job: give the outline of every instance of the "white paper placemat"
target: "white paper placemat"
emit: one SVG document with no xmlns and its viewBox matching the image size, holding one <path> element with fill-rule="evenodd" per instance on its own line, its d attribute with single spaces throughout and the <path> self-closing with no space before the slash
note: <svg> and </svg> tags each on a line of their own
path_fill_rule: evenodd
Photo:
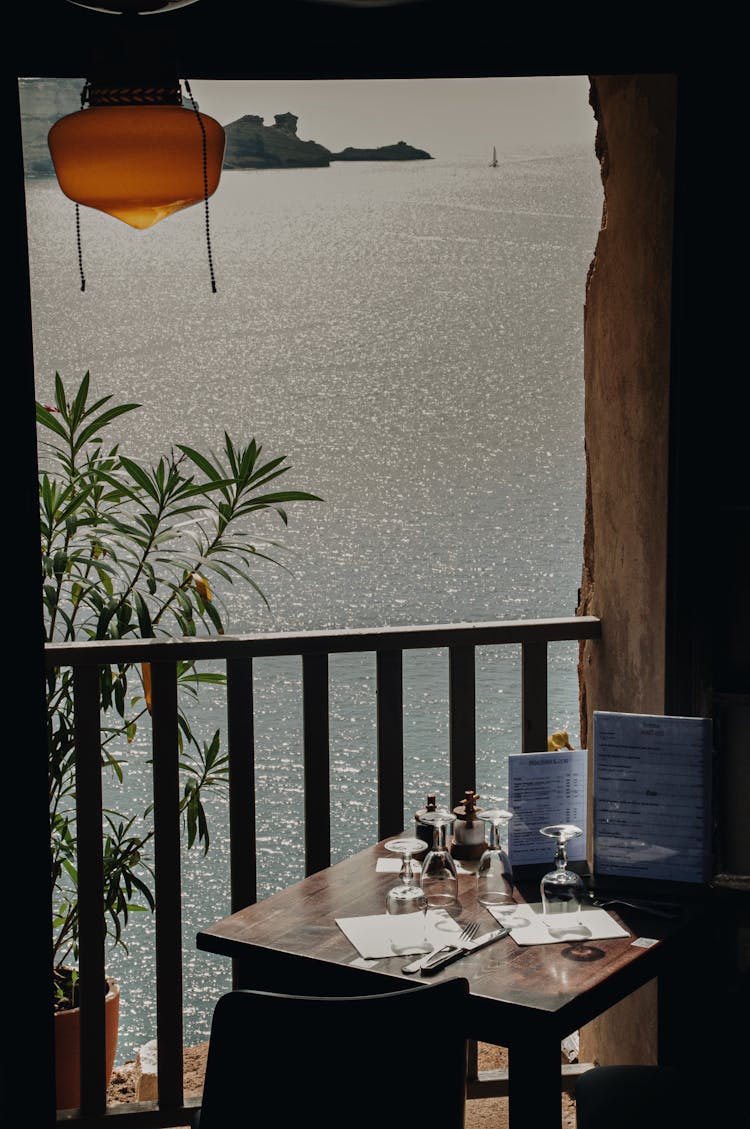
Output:
<svg viewBox="0 0 750 1129">
<path fill-rule="evenodd" d="M 492 909 L 488 910 L 500 924 L 511 927 L 510 937 L 519 945 L 565 943 L 631 936 L 629 932 L 618 924 L 605 910 L 589 906 L 583 907 L 578 915 L 570 915 L 570 922 L 560 919 L 569 915 L 559 915 L 548 918 L 543 916 L 541 903 L 531 904 L 520 904 L 513 914 Z M 550 932 L 547 922 L 553 923 L 554 932 Z M 578 920 L 583 928 L 577 927 Z M 571 927 L 565 930 L 566 924 Z"/>
<path fill-rule="evenodd" d="M 376 863 L 376 871 L 380 872 L 399 873 L 403 864 L 403 859 L 396 857 L 388 858 L 379 858 Z M 421 872 L 421 863 L 416 859 L 411 859 L 411 868 L 413 873 L 417 874 Z"/>
<path fill-rule="evenodd" d="M 394 956 L 392 942 L 403 943 L 419 928 L 420 913 L 393 915 L 386 914 L 336 919 L 336 923 L 359 953 L 360 957 L 367 959 L 375 959 Z M 459 923 L 446 912 L 441 910 L 429 910 L 427 914 L 426 931 L 428 939 L 436 949 L 456 939 L 461 930 Z"/>
</svg>

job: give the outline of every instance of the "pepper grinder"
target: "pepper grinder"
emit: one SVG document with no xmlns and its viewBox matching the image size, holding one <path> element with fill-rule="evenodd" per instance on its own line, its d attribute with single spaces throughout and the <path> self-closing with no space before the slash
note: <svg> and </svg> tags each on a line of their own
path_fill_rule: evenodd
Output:
<svg viewBox="0 0 750 1129">
<path fill-rule="evenodd" d="M 452 809 L 455 817 L 453 842 L 451 846 L 451 853 L 454 858 L 466 860 L 478 860 L 488 847 L 485 837 L 486 824 L 480 813 L 481 809 L 477 807 L 477 801 L 480 797 L 472 790 L 466 790 L 463 802 Z"/>
<path fill-rule="evenodd" d="M 424 841 L 430 850 L 433 846 L 435 827 L 438 822 L 446 824 L 446 834 L 450 834 L 454 821 L 454 815 L 448 809 L 437 806 L 437 794 L 428 794 L 425 808 L 418 810 L 415 814 L 415 830 L 417 837 Z"/>
</svg>

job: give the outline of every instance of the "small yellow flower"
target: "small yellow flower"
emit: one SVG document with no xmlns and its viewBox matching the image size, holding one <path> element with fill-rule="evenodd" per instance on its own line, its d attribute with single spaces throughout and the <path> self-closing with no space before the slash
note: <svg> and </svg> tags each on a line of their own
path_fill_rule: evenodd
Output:
<svg viewBox="0 0 750 1129">
<path fill-rule="evenodd" d="M 212 602 L 212 595 L 210 587 L 207 580 L 200 574 L 194 572 L 192 575 L 192 579 L 195 587 L 198 593 L 205 602 Z"/>
<path fill-rule="evenodd" d="M 564 748 L 570 750 L 574 747 L 569 743 L 569 734 L 565 731 L 556 731 L 548 737 L 548 751 L 556 751 Z"/>
<path fill-rule="evenodd" d="M 148 712 L 151 714 L 152 710 L 152 694 L 151 667 L 150 663 L 142 663 L 141 667 L 145 701 Z"/>
</svg>

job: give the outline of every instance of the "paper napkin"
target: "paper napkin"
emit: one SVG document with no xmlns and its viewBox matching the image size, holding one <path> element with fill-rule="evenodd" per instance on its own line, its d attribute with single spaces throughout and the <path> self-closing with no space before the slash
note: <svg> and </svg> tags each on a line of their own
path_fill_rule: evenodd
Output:
<svg viewBox="0 0 750 1129">
<path fill-rule="evenodd" d="M 500 924 L 511 927 L 510 937 L 519 945 L 566 943 L 631 936 L 629 932 L 618 924 L 606 910 L 587 906 L 582 908 L 579 915 L 570 914 L 570 923 L 559 919 L 567 915 L 556 915 L 544 918 L 541 903 L 529 904 L 520 904 L 511 915 L 504 910 L 497 910 L 490 908 L 489 912 Z M 575 928 L 579 920 L 584 929 Z M 568 924 L 569 930 L 558 932 Z M 549 922 L 553 925 L 554 932 L 550 932 Z"/>
<path fill-rule="evenodd" d="M 360 957 L 367 959 L 375 959 L 395 956 L 391 943 L 403 944 L 419 930 L 421 913 L 398 915 L 385 914 L 335 919 L 336 923 L 359 953 Z M 427 939 L 436 949 L 455 940 L 462 929 L 459 923 L 444 910 L 428 910 L 426 925 Z"/>
</svg>

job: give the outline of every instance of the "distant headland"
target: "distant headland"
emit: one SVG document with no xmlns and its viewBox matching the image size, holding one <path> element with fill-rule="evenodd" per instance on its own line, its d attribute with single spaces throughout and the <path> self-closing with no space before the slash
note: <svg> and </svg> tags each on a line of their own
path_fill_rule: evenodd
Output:
<svg viewBox="0 0 750 1129">
<path fill-rule="evenodd" d="M 326 167 L 335 161 L 385 161 L 430 160 L 432 155 L 403 141 L 377 148 L 360 148 L 348 147 L 339 152 L 334 152 L 315 141 L 304 141 L 297 134 L 298 115 L 290 113 L 276 114 L 273 124 L 265 125 L 263 117 L 248 114 L 225 126 L 227 141 L 224 169 L 244 169 Z M 24 145 L 24 168 L 26 177 L 37 178 L 54 177 L 54 171 L 47 143 L 47 134 L 52 124 L 61 117 L 80 108 L 82 79 L 20 78 L 19 87 Z"/>
<path fill-rule="evenodd" d="M 297 134 L 298 117 L 289 112 L 275 115 L 274 125 L 266 125 L 258 115 L 247 115 L 224 126 L 227 140 L 223 168 L 231 170 L 244 169 L 311 167 L 326 167 L 336 161 L 395 161 L 432 159 L 431 155 L 402 141 L 382 147 L 363 149 L 348 147 L 339 152 L 333 152 L 315 141 L 300 139 Z"/>
</svg>

